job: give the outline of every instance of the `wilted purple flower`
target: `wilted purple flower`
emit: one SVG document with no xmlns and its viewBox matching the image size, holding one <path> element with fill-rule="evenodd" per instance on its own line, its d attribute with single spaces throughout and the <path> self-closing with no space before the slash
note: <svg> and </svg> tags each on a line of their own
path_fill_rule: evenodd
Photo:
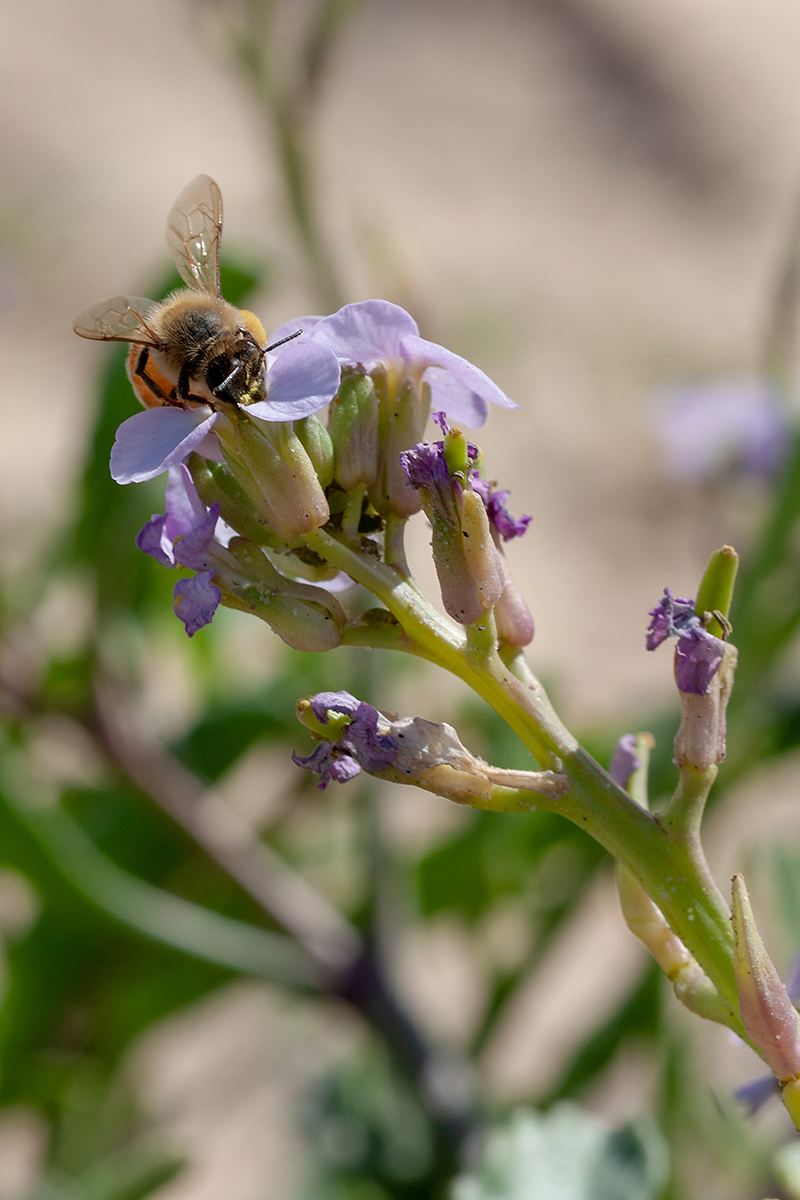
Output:
<svg viewBox="0 0 800 1200">
<path fill-rule="evenodd" d="M 663 598 L 650 612 L 651 620 L 647 633 L 646 645 L 648 650 L 653 650 L 669 637 L 677 637 L 676 679 L 678 688 L 681 692 L 705 696 L 713 677 L 721 664 L 725 648 L 725 642 L 708 632 L 695 612 L 693 601 L 683 598 L 675 598 L 669 588 L 665 588 Z"/>
<path fill-rule="evenodd" d="M 221 599 L 220 589 L 212 583 L 213 571 L 204 571 L 190 578 L 180 580 L 175 584 L 173 603 L 174 611 L 184 625 L 188 636 L 192 637 L 200 629 L 211 622 Z"/>
<path fill-rule="evenodd" d="M 653 422 L 662 450 L 668 472 L 678 481 L 693 484 L 702 483 L 731 468 L 762 477 L 770 477 L 783 459 L 789 440 L 789 424 L 777 394 L 764 380 L 742 377 L 663 389 L 654 397 Z"/>
<path fill-rule="evenodd" d="M 609 774 L 620 787 L 627 788 L 630 776 L 641 767 L 642 763 L 636 751 L 636 735 L 630 733 L 622 736 L 619 740 L 612 755 L 609 767 Z"/>
<path fill-rule="evenodd" d="M 395 737 L 377 732 L 381 717 L 377 709 L 363 701 L 358 700 L 346 691 L 318 693 L 308 701 L 314 716 L 324 725 L 329 724 L 329 713 L 334 712 L 350 717 L 350 721 L 337 742 L 322 741 L 310 756 L 291 755 L 295 764 L 320 775 L 319 789 L 324 790 L 331 780 L 345 782 L 359 773 L 361 768 L 368 772 L 378 772 L 390 766 L 399 752 L 400 747 Z"/>
<path fill-rule="evenodd" d="M 506 542 L 525 533 L 532 518 L 530 515 L 522 515 L 518 520 L 514 519 L 505 507 L 505 503 L 510 494 L 510 490 L 493 491 L 493 484 L 482 479 L 476 469 L 472 477 L 472 487 L 481 497 L 486 507 L 492 529 Z"/>
<path fill-rule="evenodd" d="M 418 385 L 423 379 L 430 385 L 433 405 L 473 428 L 482 427 L 488 414 L 489 403 L 509 408 L 518 408 L 480 369 L 442 346 L 422 339 L 416 322 L 405 310 L 384 300 L 374 299 L 347 305 L 328 317 L 305 317 L 282 326 L 272 334 L 270 341 L 276 341 L 300 327 L 304 330 L 301 341 L 326 347 L 336 355 L 341 366 L 364 366 L 367 370 L 380 363 L 399 381 L 407 377 Z"/>
<path fill-rule="evenodd" d="M 127 419 L 118 428 L 110 463 L 112 477 L 121 484 L 150 480 L 183 460 L 195 449 L 211 458 L 223 459 L 212 430 L 224 415 L 209 404 L 200 404 L 193 408 L 179 408 L 167 405 L 147 409 Z M 294 421 L 315 413 L 330 401 L 338 389 L 340 377 L 338 361 L 333 353 L 321 344 L 287 344 L 279 355 L 268 355 L 267 398 L 245 408 L 248 415 L 267 421 Z"/>
</svg>

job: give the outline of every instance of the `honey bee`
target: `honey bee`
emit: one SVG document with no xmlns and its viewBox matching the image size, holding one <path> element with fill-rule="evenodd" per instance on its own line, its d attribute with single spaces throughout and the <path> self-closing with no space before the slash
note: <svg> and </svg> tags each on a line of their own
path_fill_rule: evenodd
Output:
<svg viewBox="0 0 800 1200">
<path fill-rule="evenodd" d="M 221 297 L 219 264 L 222 227 L 222 197 L 217 183 L 207 175 L 198 175 L 179 195 L 168 218 L 166 237 L 179 273 L 187 286 L 172 293 L 161 303 L 138 297 L 119 296 L 93 304 L 76 316 L 72 326 L 77 334 L 88 339 L 131 342 L 126 368 L 136 395 L 147 408 L 168 405 L 184 408 L 203 403 L 218 407 L 220 402 L 244 406 L 266 399 L 266 353 L 283 342 L 268 347 L 263 327 L 255 314 L 236 308 Z"/>
</svg>

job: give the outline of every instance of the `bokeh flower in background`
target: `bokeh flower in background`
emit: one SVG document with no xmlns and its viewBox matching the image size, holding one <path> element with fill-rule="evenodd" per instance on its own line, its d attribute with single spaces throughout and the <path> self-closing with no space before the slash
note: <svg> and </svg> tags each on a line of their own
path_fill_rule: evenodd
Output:
<svg viewBox="0 0 800 1200">
<path fill-rule="evenodd" d="M 670 477 L 682 484 L 701 485 L 733 472 L 768 479 L 773 476 L 783 459 L 789 440 L 791 422 L 775 388 L 760 378 L 743 376 L 667 387 L 655 392 L 650 405 L 650 422 L 660 447 L 665 469 Z"/>
</svg>

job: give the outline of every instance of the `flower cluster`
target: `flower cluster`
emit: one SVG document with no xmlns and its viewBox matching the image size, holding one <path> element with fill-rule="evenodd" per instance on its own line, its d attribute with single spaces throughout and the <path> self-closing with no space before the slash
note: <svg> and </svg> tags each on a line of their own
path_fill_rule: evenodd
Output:
<svg viewBox="0 0 800 1200">
<path fill-rule="evenodd" d="M 164 514 L 153 518 L 139 534 L 137 545 L 167 566 L 191 568 L 199 574 L 176 585 L 175 606 L 190 635 L 210 621 L 219 603 L 255 610 L 252 585 L 246 603 L 241 589 L 268 571 L 270 558 L 281 574 L 273 589 L 300 579 L 328 583 L 333 573 L 301 540 L 311 531 L 325 527 L 354 549 L 380 555 L 382 534 L 386 561 L 403 571 L 405 558 L 397 547 L 397 527 L 426 503 L 428 474 L 438 477 L 440 503 L 447 506 L 450 529 L 458 528 L 459 565 L 469 564 L 446 593 L 454 596 L 467 579 L 470 595 L 449 607 L 456 619 L 467 625 L 495 606 L 502 641 L 523 646 L 534 632 L 530 615 L 500 561 L 500 543 L 523 533 L 530 518 L 513 519 L 505 507 L 508 491 L 498 491 L 474 469 L 480 452 L 456 430 L 451 436 L 445 413 L 477 426 L 484 422 L 490 403 L 517 408 L 485 374 L 453 352 L 421 338 L 415 322 L 404 310 L 382 300 L 347 305 L 331 317 L 305 317 L 276 329 L 266 359 L 265 398 L 252 403 L 216 402 L 210 393 L 179 405 L 157 404 L 122 422 L 111 455 L 111 474 L 120 483 L 141 482 L 169 472 Z M 441 443 L 421 443 L 433 396 L 445 437 L 461 437 L 468 449 L 464 472 L 452 476 Z M 442 545 L 434 523 L 434 556 L 446 575 L 449 549 Z M 258 550 L 244 571 L 242 539 Z M 331 620 L 340 631 L 345 619 L 338 608 Z M 328 405 L 327 426 L 315 415 Z M 325 601 L 326 621 L 332 607 Z"/>
</svg>

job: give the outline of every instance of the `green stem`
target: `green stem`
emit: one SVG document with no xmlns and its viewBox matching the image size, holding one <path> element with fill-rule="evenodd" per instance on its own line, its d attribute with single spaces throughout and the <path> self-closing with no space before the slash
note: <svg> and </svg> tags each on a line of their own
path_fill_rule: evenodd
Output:
<svg viewBox="0 0 800 1200">
<path fill-rule="evenodd" d="M 384 556 L 386 564 L 400 572 L 404 577 L 408 578 L 410 574 L 405 552 L 404 538 L 406 519 L 390 512 L 387 516 L 385 522 L 384 547 Z"/>
<path fill-rule="evenodd" d="M 737 992 L 732 963 L 733 947 L 728 908 L 712 880 L 698 847 L 670 836 L 670 832 L 632 800 L 583 749 L 559 719 L 538 680 L 514 657 L 515 676 L 496 652 L 478 659 L 469 653 L 467 636 L 452 622 L 442 617 L 416 588 L 394 570 L 347 549 L 334 537 L 318 528 L 303 539 L 329 561 L 374 592 L 392 612 L 421 653 L 459 677 L 488 702 L 515 731 L 543 768 L 564 772 L 570 780 L 570 792 L 559 800 L 537 798 L 537 807 L 559 813 L 587 831 L 617 859 L 627 865 L 663 913 L 670 926 L 699 961 L 729 1007 L 731 1026 L 740 1031 Z"/>
<path fill-rule="evenodd" d="M 360 548 L 359 535 L 359 526 L 362 514 L 364 496 L 366 488 L 366 484 L 360 484 L 349 493 L 342 519 L 342 534 L 350 546 L 356 549 Z"/>
</svg>

